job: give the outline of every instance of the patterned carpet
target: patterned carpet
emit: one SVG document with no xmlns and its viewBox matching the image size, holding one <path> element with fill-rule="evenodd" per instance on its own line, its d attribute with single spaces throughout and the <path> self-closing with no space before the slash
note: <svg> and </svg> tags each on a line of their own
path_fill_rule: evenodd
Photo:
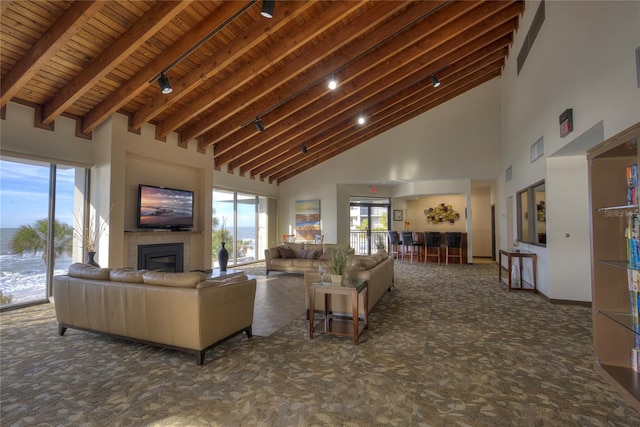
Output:
<svg viewBox="0 0 640 427">
<path fill-rule="evenodd" d="M 53 310 L 50 304 L 1 314 L 1 425 L 253 426 L 640 426 L 640 415 L 618 397 L 592 369 L 590 308 L 553 305 L 530 293 L 510 293 L 498 282 L 495 265 L 429 266 L 396 263 L 396 287 L 382 298 L 370 314 L 370 330 L 364 332 L 359 347 L 346 337 L 321 336 L 309 341 L 304 314 L 268 337 L 235 337 L 208 353 L 204 366 L 198 368 L 189 355 L 70 329 L 64 337 L 57 336 Z"/>
</svg>

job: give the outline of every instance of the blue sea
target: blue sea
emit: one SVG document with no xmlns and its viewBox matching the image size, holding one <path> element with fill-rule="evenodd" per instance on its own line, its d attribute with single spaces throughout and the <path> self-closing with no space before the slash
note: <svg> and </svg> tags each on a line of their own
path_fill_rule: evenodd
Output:
<svg viewBox="0 0 640 427">
<path fill-rule="evenodd" d="M 0 228 L 0 288 L 4 296 L 12 295 L 12 303 L 19 303 L 46 298 L 46 267 L 41 254 L 26 253 L 22 255 L 11 253 L 10 248 L 10 241 L 18 230 L 14 228 Z M 73 259 L 68 256 L 61 256 L 56 259 L 54 274 L 65 274 Z"/>
</svg>

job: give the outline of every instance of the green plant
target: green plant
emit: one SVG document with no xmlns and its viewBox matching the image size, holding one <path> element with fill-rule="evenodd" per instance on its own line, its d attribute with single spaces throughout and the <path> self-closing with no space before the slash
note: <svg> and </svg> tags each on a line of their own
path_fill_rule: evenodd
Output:
<svg viewBox="0 0 640 427">
<path fill-rule="evenodd" d="M 329 266 L 332 274 L 337 275 L 343 275 L 346 271 L 348 248 L 344 246 L 339 246 L 338 248 L 334 248 L 330 249 L 330 253 Z"/>
<path fill-rule="evenodd" d="M 20 227 L 10 242 L 11 251 L 21 255 L 26 252 L 30 252 L 36 254 L 42 252 L 43 261 L 47 264 L 48 224 L 49 220 L 45 218 L 37 221 L 34 225 L 24 225 Z M 72 254 L 72 242 L 73 230 L 71 226 L 60 222 L 56 220 L 54 223 L 54 258 L 64 254 Z"/>
</svg>

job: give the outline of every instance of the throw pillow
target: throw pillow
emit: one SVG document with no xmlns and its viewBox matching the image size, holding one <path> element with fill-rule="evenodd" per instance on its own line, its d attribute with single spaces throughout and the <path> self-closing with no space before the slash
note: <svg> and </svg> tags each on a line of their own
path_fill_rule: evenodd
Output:
<svg viewBox="0 0 640 427">
<path fill-rule="evenodd" d="M 292 249 L 288 247 L 280 246 L 279 245 L 278 249 L 281 258 L 297 258 L 297 252 Z"/>
<path fill-rule="evenodd" d="M 330 254 L 329 252 L 325 252 L 316 258 L 319 260 L 326 261 L 330 260 Z"/>
<path fill-rule="evenodd" d="M 302 249 L 304 250 L 300 250 L 298 254 L 298 259 L 315 259 L 316 257 L 316 251 L 314 250 L 310 250 Z"/>
</svg>

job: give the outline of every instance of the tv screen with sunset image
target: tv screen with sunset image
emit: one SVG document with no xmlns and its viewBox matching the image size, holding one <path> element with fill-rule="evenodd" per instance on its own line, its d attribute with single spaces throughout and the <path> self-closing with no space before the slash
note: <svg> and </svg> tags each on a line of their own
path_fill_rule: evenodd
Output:
<svg viewBox="0 0 640 427">
<path fill-rule="evenodd" d="M 138 227 L 143 228 L 172 229 L 185 229 L 193 227 L 193 217 L 194 195 L 192 191 L 176 189 L 139 184 L 138 211 Z"/>
</svg>

